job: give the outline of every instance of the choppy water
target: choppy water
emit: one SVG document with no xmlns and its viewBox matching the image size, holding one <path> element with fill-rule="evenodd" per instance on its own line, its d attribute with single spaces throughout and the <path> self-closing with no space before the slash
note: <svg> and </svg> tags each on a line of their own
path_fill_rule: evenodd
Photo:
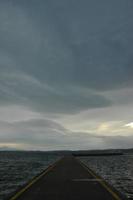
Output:
<svg viewBox="0 0 133 200">
<path fill-rule="evenodd" d="M 0 152 L 0 200 L 4 200 L 6 198 L 21 186 L 23 185 L 30 180 L 36 175 L 38 174 L 58 159 L 59 159 L 59 156 L 51 155 L 45 154 L 47 153 L 37 152 Z"/>
<path fill-rule="evenodd" d="M 93 170 L 98 174 L 103 177 L 106 181 L 114 187 L 120 192 L 125 195 L 129 200 L 133 199 L 133 155 L 122 155 L 120 156 L 103 156 L 85 157 L 81 157 L 80 159 Z"/>
</svg>

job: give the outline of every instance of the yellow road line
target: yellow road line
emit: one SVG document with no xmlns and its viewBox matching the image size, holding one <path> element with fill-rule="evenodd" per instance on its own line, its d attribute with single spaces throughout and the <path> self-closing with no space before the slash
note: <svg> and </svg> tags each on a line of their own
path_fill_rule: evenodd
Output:
<svg viewBox="0 0 133 200">
<path fill-rule="evenodd" d="M 100 184 L 112 195 L 115 199 L 116 200 L 121 200 L 121 198 L 110 188 L 102 178 L 97 175 L 90 169 L 88 169 L 90 168 L 86 166 L 83 162 L 78 159 L 76 160 L 89 172 L 92 176 L 98 180 L 99 184 Z"/>
<path fill-rule="evenodd" d="M 11 196 L 10 200 L 15 200 L 27 190 L 36 182 L 50 171 L 57 165 L 57 163 L 61 161 L 62 159 L 62 158 L 57 161 L 51 166 L 50 166 L 43 172 L 38 176 L 33 179 L 23 188 L 19 191 L 12 197 Z"/>
</svg>

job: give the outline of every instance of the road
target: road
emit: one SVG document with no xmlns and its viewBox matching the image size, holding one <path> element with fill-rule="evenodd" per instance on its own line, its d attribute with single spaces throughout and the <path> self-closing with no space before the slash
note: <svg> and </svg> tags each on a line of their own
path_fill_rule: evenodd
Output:
<svg viewBox="0 0 133 200">
<path fill-rule="evenodd" d="M 10 200 L 121 200 L 121 198 L 114 192 L 113 192 L 111 188 L 105 184 L 103 180 L 98 178 L 95 174 L 94 176 L 93 173 L 75 158 L 71 156 L 69 157 L 66 156 L 59 161 L 54 165 L 51 167 L 43 174 L 39 177 L 34 180 L 12 197 Z"/>
</svg>

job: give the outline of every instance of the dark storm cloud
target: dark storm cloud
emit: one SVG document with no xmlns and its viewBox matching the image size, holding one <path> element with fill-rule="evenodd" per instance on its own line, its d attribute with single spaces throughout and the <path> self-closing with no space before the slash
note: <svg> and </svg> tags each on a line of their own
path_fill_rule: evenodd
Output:
<svg viewBox="0 0 133 200">
<path fill-rule="evenodd" d="M 0 25 L 1 23 L 0 40 L 1 45 L 0 50 L 0 104 L 22 104 L 34 109 L 51 112 L 68 113 L 82 110 L 90 108 L 111 106 L 113 102 L 106 97 L 106 99 L 100 92 L 106 90 L 127 87 L 133 86 L 132 75 L 133 75 L 132 60 L 133 53 L 132 48 L 133 37 L 132 20 L 133 15 L 132 12 L 133 5 L 132 1 L 126 1 L 114 0 L 110 2 L 109 0 L 96 1 L 78 0 L 69 1 L 64 0 L 26 1 L 0 1 Z M 81 91 L 86 90 L 86 95 Z"/>
<path fill-rule="evenodd" d="M 48 81 L 58 84 L 63 83 L 78 85 L 95 89 L 105 90 L 128 86 L 131 84 L 133 71 L 130 62 L 132 58 L 132 47 L 131 42 L 133 38 L 132 34 L 133 30 L 131 25 L 132 23 L 132 4 L 130 0 L 130 5 L 124 2 L 118 1 L 111 2 L 107 1 L 100 2 L 100 4 L 96 1 L 74 1 L 48 1 L 43 4 L 47 9 L 44 15 L 43 6 L 41 9 L 42 13 L 38 16 L 41 22 L 40 16 L 44 18 L 47 14 L 48 18 L 47 23 L 49 24 L 48 29 L 50 33 L 57 41 L 57 44 L 54 40 L 54 45 L 57 45 L 57 52 L 56 56 L 59 56 L 60 50 L 64 52 L 64 55 L 61 54 L 60 60 L 54 59 L 56 67 L 53 70 L 53 66 L 50 62 L 44 69 L 44 73 L 43 78 Z M 43 32 L 45 30 L 45 21 L 40 24 Z M 36 12 L 33 8 L 32 13 Z M 54 36 L 51 34 L 55 33 Z"/>
<path fill-rule="evenodd" d="M 3 72 L 1 77 L 0 75 L 0 88 L 2 97 L 0 100 L 0 104 L 3 105 L 7 105 L 13 104 L 20 105 L 24 105 L 33 109 L 40 112 L 44 112 L 67 113 L 79 112 L 80 111 L 89 108 L 101 107 L 105 107 L 111 105 L 111 102 L 103 96 L 99 94 L 95 94 L 94 92 L 86 90 L 84 93 L 80 88 L 58 87 L 52 87 L 48 85 L 43 82 L 43 83 L 34 78 L 21 73 L 13 73 L 13 72 L 9 74 L 4 73 Z"/>
<path fill-rule="evenodd" d="M 2 14 L 2 30 L 1 34 L 2 42 L 2 48 L 6 54 L 12 57 L 16 62 L 16 67 L 28 73 L 32 74 L 43 81 L 44 80 L 58 84 L 62 83 L 81 85 L 92 88 L 99 89 L 105 89 L 119 87 L 131 80 L 132 68 L 130 67 L 132 64 L 132 42 L 133 38 L 132 21 L 132 9 L 133 5 L 131 1 L 107 1 L 103 0 L 99 3 L 96 1 L 82 1 L 77 0 L 69 1 L 60 0 L 56 1 L 37 1 L 32 1 L 32 4 L 26 1 L 21 2 L 19 1 L 3 1 L 7 3 L 1 3 L 3 11 L 8 13 Z"/>
</svg>

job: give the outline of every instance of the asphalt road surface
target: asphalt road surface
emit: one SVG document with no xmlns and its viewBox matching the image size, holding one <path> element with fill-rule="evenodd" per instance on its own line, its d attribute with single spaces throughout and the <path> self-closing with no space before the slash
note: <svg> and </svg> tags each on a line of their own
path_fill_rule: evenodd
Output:
<svg viewBox="0 0 133 200">
<path fill-rule="evenodd" d="M 120 197 L 107 186 L 107 188 L 102 181 L 102 180 L 95 176 L 86 169 L 78 160 L 71 156 L 69 157 L 65 156 L 67 157 L 62 158 L 61 160 L 51 167 L 40 177 L 36 180 L 35 180 L 11 198 L 9 199 L 12 200 L 120 200 Z"/>
</svg>

